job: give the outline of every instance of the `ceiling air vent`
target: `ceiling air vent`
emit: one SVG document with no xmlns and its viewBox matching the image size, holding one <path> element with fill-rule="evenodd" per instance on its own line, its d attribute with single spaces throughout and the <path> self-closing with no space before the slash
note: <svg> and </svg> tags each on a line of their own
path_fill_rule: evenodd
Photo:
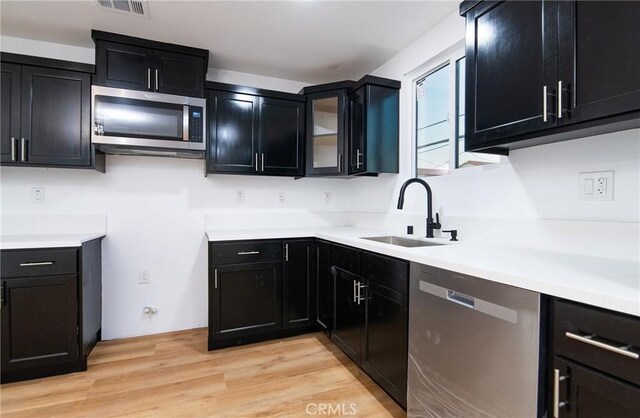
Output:
<svg viewBox="0 0 640 418">
<path fill-rule="evenodd" d="M 111 10 L 125 13 L 141 17 L 149 17 L 149 12 L 148 5 L 146 0 L 96 0 L 96 3 L 99 7 Z"/>
</svg>

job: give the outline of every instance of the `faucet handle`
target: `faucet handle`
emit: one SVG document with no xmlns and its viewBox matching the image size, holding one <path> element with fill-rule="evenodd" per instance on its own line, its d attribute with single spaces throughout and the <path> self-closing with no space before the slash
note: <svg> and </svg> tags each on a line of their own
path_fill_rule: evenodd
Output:
<svg viewBox="0 0 640 418">
<path fill-rule="evenodd" d="M 433 229 L 441 229 L 441 225 L 439 219 L 439 215 L 436 211 L 435 216 L 435 222 L 432 222 L 432 225 Z"/>
</svg>

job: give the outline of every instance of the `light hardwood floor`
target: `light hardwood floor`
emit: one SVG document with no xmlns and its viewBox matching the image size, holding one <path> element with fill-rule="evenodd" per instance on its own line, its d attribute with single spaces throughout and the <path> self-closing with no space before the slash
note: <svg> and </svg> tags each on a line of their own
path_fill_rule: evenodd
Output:
<svg viewBox="0 0 640 418">
<path fill-rule="evenodd" d="M 2 385 L 0 389 L 2 417 L 96 417 L 127 416 L 136 417 L 159 416 L 166 417 L 327 416 L 328 409 L 319 415 L 316 403 L 345 408 L 331 415 L 351 414 L 351 403 L 360 417 L 398 417 L 406 415 L 398 405 L 321 333 L 310 334 L 279 340 L 207 352 L 207 330 L 203 328 L 99 343 L 89 356 L 89 371 L 23 382 Z"/>
</svg>

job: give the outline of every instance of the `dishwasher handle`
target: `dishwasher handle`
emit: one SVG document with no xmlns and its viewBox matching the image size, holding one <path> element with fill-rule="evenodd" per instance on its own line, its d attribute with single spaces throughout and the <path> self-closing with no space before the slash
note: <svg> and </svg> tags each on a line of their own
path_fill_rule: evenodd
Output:
<svg viewBox="0 0 640 418">
<path fill-rule="evenodd" d="M 472 309 L 476 308 L 475 307 L 475 298 L 471 296 L 458 292 L 448 289 L 446 295 L 447 299 L 451 301 Z"/>
</svg>

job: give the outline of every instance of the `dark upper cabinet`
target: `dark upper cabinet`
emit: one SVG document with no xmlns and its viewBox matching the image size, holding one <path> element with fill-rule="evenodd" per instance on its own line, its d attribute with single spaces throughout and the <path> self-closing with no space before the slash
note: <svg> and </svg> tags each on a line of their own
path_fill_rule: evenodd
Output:
<svg viewBox="0 0 640 418">
<path fill-rule="evenodd" d="M 207 173 L 246 174 L 300 177 L 304 175 L 304 137 L 305 127 L 304 106 L 305 98 L 301 96 L 226 84 L 208 82 L 208 102 L 209 122 L 207 161 Z"/>
<path fill-rule="evenodd" d="M 21 134 L 24 139 L 20 152 L 25 154 L 22 161 L 32 164 L 43 165 L 78 166 L 89 166 L 91 162 L 90 135 L 90 87 L 91 79 L 89 74 L 53 69 L 23 66 L 22 71 Z"/>
<path fill-rule="evenodd" d="M 473 150 L 477 145 L 510 136 L 538 131 L 555 125 L 555 102 L 557 70 L 557 34 L 553 22 L 557 22 L 557 4 L 547 1 L 506 1 L 482 3 L 467 13 L 466 66 L 466 147 Z M 545 117 L 545 101 L 548 111 Z"/>
<path fill-rule="evenodd" d="M 292 239 L 283 241 L 283 267 L 282 271 L 283 277 L 283 328 L 292 328 L 310 325 L 314 323 L 316 306 L 315 302 L 314 273 L 313 269 L 314 239 Z"/>
<path fill-rule="evenodd" d="M 95 84 L 104 86 L 136 90 L 155 91 L 154 50 L 138 46 L 105 41 L 96 43 L 96 62 L 97 70 Z"/>
<path fill-rule="evenodd" d="M 305 125 L 304 118 L 305 111 L 303 102 L 263 97 L 260 101 L 259 143 L 262 174 L 292 176 L 304 176 L 304 129 Z"/>
<path fill-rule="evenodd" d="M 2 62 L 0 65 L 1 79 L 0 94 L 1 98 L 0 109 L 1 120 L 0 133 L 0 162 L 4 163 L 20 161 L 19 153 L 20 130 L 21 72 L 21 65 Z"/>
<path fill-rule="evenodd" d="M 90 73 L 37 66 L 13 64 L 2 62 L 2 113 L 1 141 L 2 163 L 8 165 L 20 165 L 54 167 L 92 167 L 93 156 L 90 140 L 90 94 L 91 78 Z M 7 54 L 18 59 L 46 64 L 49 60 Z M 60 61 L 50 61 L 63 67 Z"/>
<path fill-rule="evenodd" d="M 562 95 L 559 100 L 562 106 L 562 118 L 558 119 L 558 124 L 563 125 L 595 119 L 640 109 L 640 32 L 637 25 L 640 20 L 640 2 L 634 1 L 560 1 L 558 5 L 559 9 L 559 68 L 558 83 L 562 83 Z"/>
<path fill-rule="evenodd" d="M 347 87 L 319 92 L 306 94 L 307 98 L 307 106 L 306 113 L 307 117 L 306 144 L 306 176 L 319 176 L 342 175 L 347 174 L 346 162 L 348 158 L 346 154 L 347 122 L 346 108 L 347 100 Z"/>
<path fill-rule="evenodd" d="M 364 322 L 365 316 L 365 305 L 360 299 L 359 286 L 361 286 L 363 281 L 361 277 L 352 273 L 337 267 L 332 267 L 334 296 L 333 323 L 331 335 L 331 340 L 347 354 L 356 363 L 361 364 L 362 358 L 362 349 L 365 332 Z"/>
<path fill-rule="evenodd" d="M 259 98 L 254 96 L 213 90 L 208 90 L 207 102 L 209 127 L 208 131 L 207 160 L 207 173 L 233 173 L 242 174 L 259 172 L 258 132 L 259 128 Z"/>
<path fill-rule="evenodd" d="M 315 247 L 315 271 L 316 293 L 316 304 L 317 308 L 316 322 L 321 329 L 327 334 L 331 333 L 333 302 L 332 282 L 333 278 L 331 272 L 331 244 L 324 241 L 316 240 Z"/>
<path fill-rule="evenodd" d="M 635 28 L 640 15 L 639 2 L 569 1 L 506 1 L 462 2 L 460 11 L 466 18 L 466 58 L 465 151 L 502 151 L 636 127 L 640 105 L 640 82 L 637 75 L 640 70 L 640 36 Z"/>
<path fill-rule="evenodd" d="M 2 281 L 3 303 L 1 314 L 2 318 L 2 372 L 53 365 L 75 360 L 79 356 L 78 333 L 78 321 L 77 280 L 74 274 L 64 276 L 49 276 L 29 278 L 14 278 Z"/>
<path fill-rule="evenodd" d="M 204 97 L 204 88 L 209 52 L 206 50 L 153 41 L 94 30 L 92 36 L 96 44 L 96 84 L 104 86 L 164 93 L 193 97 Z"/>
<path fill-rule="evenodd" d="M 349 157 L 348 172 L 351 175 L 386 173 L 399 173 L 399 82 L 371 76 L 367 76 L 354 85 L 349 96 L 348 112 L 349 122 L 348 155 Z"/>
</svg>

